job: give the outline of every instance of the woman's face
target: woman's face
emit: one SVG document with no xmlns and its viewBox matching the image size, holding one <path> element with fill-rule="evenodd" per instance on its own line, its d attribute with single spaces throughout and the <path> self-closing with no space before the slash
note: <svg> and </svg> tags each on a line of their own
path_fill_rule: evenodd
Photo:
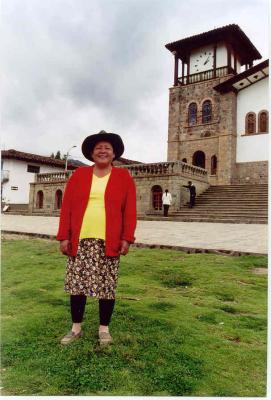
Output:
<svg viewBox="0 0 271 400">
<path fill-rule="evenodd" d="M 112 162 L 115 156 L 112 145 L 109 142 L 103 141 L 96 143 L 92 153 L 92 157 L 95 163 L 104 166 L 111 165 Z"/>
</svg>

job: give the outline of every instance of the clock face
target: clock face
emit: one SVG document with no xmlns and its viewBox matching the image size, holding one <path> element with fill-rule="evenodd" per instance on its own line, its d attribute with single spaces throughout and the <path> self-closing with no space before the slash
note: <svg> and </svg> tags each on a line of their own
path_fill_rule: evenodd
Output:
<svg viewBox="0 0 271 400">
<path fill-rule="evenodd" d="M 208 70 L 213 68 L 213 53 L 210 51 L 204 51 L 198 55 L 194 64 L 194 66 L 195 72 L 199 72 L 203 70 Z"/>
</svg>

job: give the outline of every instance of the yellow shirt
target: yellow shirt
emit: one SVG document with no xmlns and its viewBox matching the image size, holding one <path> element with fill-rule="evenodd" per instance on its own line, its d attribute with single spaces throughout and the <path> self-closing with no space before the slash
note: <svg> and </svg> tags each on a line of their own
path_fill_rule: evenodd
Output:
<svg viewBox="0 0 271 400">
<path fill-rule="evenodd" d="M 97 238 L 105 240 L 106 215 L 105 212 L 104 195 L 108 180 L 110 176 L 110 173 L 103 177 L 98 177 L 93 174 L 91 189 L 90 195 L 87 207 L 85 211 L 80 233 L 80 239 L 87 238 Z"/>
</svg>

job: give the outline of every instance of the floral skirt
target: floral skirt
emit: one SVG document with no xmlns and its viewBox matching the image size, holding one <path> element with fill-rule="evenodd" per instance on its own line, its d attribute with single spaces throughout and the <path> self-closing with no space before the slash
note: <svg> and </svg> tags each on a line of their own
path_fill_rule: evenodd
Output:
<svg viewBox="0 0 271 400">
<path fill-rule="evenodd" d="M 65 291 L 73 295 L 83 294 L 89 296 L 95 297 L 99 299 L 114 299 L 117 285 L 119 262 L 119 256 L 115 257 L 109 257 L 105 255 L 105 242 L 101 239 L 90 238 L 88 239 L 81 239 L 79 243 L 78 252 L 76 257 L 68 257 L 65 284 Z"/>
</svg>

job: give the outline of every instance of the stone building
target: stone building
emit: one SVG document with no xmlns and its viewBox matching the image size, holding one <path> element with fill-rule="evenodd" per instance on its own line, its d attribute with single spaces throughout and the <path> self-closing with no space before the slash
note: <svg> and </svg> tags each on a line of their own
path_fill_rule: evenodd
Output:
<svg viewBox="0 0 271 400">
<path fill-rule="evenodd" d="M 253 66 L 254 61 L 260 59 L 261 55 L 241 29 L 233 24 L 168 44 L 165 46 L 174 56 L 174 86 L 170 88 L 169 101 L 168 152 L 168 161 L 181 160 L 207 169 L 209 176 L 209 184 L 214 185 L 241 183 L 267 183 L 268 134 L 268 60 Z M 179 77 L 179 63 L 181 67 L 181 73 Z"/>
<path fill-rule="evenodd" d="M 188 191 L 181 186 L 191 180 L 196 186 L 197 194 L 201 194 L 210 186 L 222 185 L 267 183 L 268 157 L 268 59 L 254 66 L 253 61 L 261 59 L 261 55 L 239 26 L 233 24 L 171 43 L 165 46 L 174 56 L 174 84 L 169 90 L 168 147 L 167 162 L 144 164 L 135 163 L 128 160 L 121 167 L 128 168 L 136 183 L 137 193 L 138 215 L 161 213 L 162 207 L 162 193 L 166 188 L 171 192 L 173 199 L 171 211 L 179 211 L 188 200 Z M 39 174 L 35 183 L 31 184 L 30 205 L 30 212 L 58 214 L 59 209 L 54 208 L 52 200 L 54 196 L 48 194 L 47 203 L 44 209 L 37 210 L 35 206 L 35 198 L 37 191 L 43 188 L 49 192 L 63 191 L 67 175 Z"/>
</svg>

